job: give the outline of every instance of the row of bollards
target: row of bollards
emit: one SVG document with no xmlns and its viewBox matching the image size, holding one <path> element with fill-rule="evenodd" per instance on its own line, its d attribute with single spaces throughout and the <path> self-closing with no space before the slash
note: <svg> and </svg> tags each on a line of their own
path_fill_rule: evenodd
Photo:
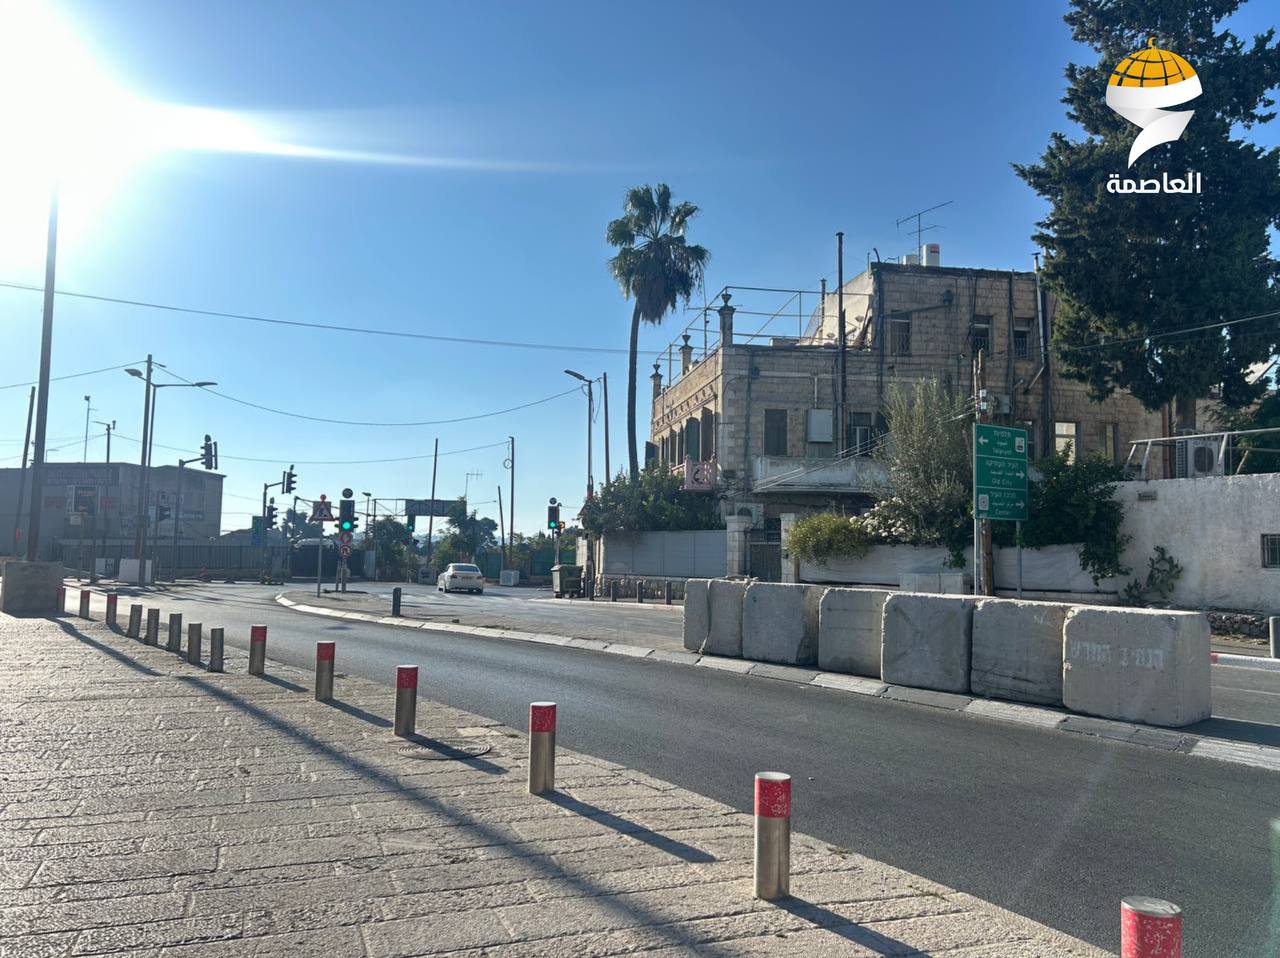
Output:
<svg viewBox="0 0 1280 958">
<path fill-rule="evenodd" d="M 790 894 L 791 775 L 781 772 L 757 772 L 754 783 L 754 848 L 753 891 L 755 898 L 773 902 Z M 1182 909 L 1172 903 L 1142 895 L 1121 899 L 1121 958 L 1182 958 Z M 555 702 L 533 702 L 529 709 L 528 793 L 534 796 L 554 792 L 557 707 Z M 400 665 L 396 671 L 394 735 L 411 738 L 416 732 L 416 712 L 419 677 L 418 666 Z M 315 700 L 324 703 L 333 699 L 336 642 L 323 641 L 316 644 Z M 254 624 L 250 631 L 249 675 L 264 675 L 267 626 Z M 221 672 L 223 668 L 224 629 L 210 629 L 208 671 Z M 201 661 L 203 624 L 189 623 L 187 631 L 186 661 L 194 665 Z M 181 652 L 182 614 L 169 615 L 168 650 Z M 157 645 L 160 609 L 147 609 L 144 644 Z M 142 628 L 143 605 L 131 604 L 126 636 L 137 639 Z M 118 596 L 109 594 L 106 621 L 115 628 Z M 80 590 L 80 616 L 88 619 L 90 590 Z M 610 599 L 616 601 L 616 581 L 610 581 Z M 670 603 L 670 582 L 663 597 Z M 59 592 L 65 609 L 65 587 Z"/>
</svg>

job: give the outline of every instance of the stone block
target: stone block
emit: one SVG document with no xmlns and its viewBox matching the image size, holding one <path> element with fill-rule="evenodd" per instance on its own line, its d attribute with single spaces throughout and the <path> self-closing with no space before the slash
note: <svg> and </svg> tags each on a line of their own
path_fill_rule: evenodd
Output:
<svg viewBox="0 0 1280 958">
<path fill-rule="evenodd" d="M 821 599 L 819 616 L 818 665 L 825 671 L 847 673 L 879 678 L 881 673 L 882 622 L 884 604 L 891 593 L 879 590 L 830 588 Z"/>
<path fill-rule="evenodd" d="M 708 588 L 710 580 L 704 579 L 688 579 L 685 586 L 685 598 L 683 608 L 683 645 L 685 649 L 694 652 L 700 652 L 709 634 L 709 617 Z"/>
<path fill-rule="evenodd" d="M 776 583 L 754 582 L 745 590 L 742 615 L 742 656 L 747 659 L 789 665 L 813 665 L 817 664 L 819 605 L 824 588 L 793 583 Z"/>
<path fill-rule="evenodd" d="M 742 642 L 743 600 L 748 584 L 745 580 L 727 580 L 718 579 L 709 581 L 708 592 L 708 634 L 701 651 L 707 654 L 737 657 L 742 657 Z"/>
<path fill-rule="evenodd" d="M 1070 606 L 1064 604 L 985 598 L 976 601 L 972 623 L 971 688 L 974 694 L 1023 702 L 1052 705 L 1062 705 L 1062 637 L 1063 623 Z"/>
<path fill-rule="evenodd" d="M 889 595 L 885 602 L 882 623 L 882 680 L 890 684 L 957 693 L 968 693 L 970 685 L 971 625 L 974 600 L 969 598 L 906 593 Z"/>
<path fill-rule="evenodd" d="M 1063 633 L 1063 703 L 1070 710 L 1106 718 L 1179 728 L 1211 717 L 1210 658 L 1210 629 L 1204 613 L 1083 606 L 1072 609 L 1065 617 Z"/>
<path fill-rule="evenodd" d="M 972 579 L 962 572 L 944 572 L 939 574 L 939 590 L 941 594 L 960 595 L 967 595 L 972 593 Z"/>
<path fill-rule="evenodd" d="M 63 583 L 63 568 L 61 563 L 45 562 L 31 562 L 12 559 L 5 563 L 0 586 L 0 611 L 15 616 L 50 616 L 59 610 L 59 589 Z"/>
<path fill-rule="evenodd" d="M 928 593 L 935 594 L 940 592 L 941 586 L 941 576 L 937 573 L 902 572 L 899 579 L 899 587 L 904 591 L 919 593 Z"/>
</svg>

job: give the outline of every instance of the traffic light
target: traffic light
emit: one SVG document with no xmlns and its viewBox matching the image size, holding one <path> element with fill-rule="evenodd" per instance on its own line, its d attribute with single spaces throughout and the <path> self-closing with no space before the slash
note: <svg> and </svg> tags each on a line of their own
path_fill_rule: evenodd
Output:
<svg viewBox="0 0 1280 958">
<path fill-rule="evenodd" d="M 415 532 L 416 524 L 416 515 L 407 515 L 406 526 L 408 531 L 411 535 Z"/>
<path fill-rule="evenodd" d="M 206 433 L 202 447 L 201 460 L 204 468 L 208 470 L 212 470 L 217 468 L 217 443 L 212 440 L 210 435 Z"/>
<path fill-rule="evenodd" d="M 560 517 L 560 509 L 559 504 L 552 504 L 548 506 L 547 515 L 547 528 L 551 531 L 562 531 L 562 527 Z"/>
<path fill-rule="evenodd" d="M 278 510 L 274 503 L 273 497 L 267 507 L 266 514 L 266 528 L 271 529 L 276 528 Z"/>
<path fill-rule="evenodd" d="M 355 514 L 355 501 L 352 499 L 345 498 L 339 500 L 339 507 L 338 528 L 339 532 L 352 532 L 358 527 L 358 520 Z"/>
<path fill-rule="evenodd" d="M 291 464 L 288 471 L 283 474 L 283 494 L 289 494 L 293 493 L 296 487 L 296 478 L 295 467 Z"/>
</svg>

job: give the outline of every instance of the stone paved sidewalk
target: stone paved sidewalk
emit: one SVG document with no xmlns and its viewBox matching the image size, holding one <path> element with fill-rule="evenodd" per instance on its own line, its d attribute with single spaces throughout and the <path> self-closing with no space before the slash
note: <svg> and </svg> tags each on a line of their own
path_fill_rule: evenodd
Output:
<svg viewBox="0 0 1280 958">
<path fill-rule="evenodd" d="M 751 819 L 725 806 L 607 762 L 560 750 L 556 796 L 535 799 L 524 792 L 526 741 L 523 734 L 477 716 L 419 699 L 418 732 L 443 743 L 492 745 L 488 754 L 466 760 L 431 761 L 389 733 L 390 687 L 338 675 L 335 704 L 313 702 L 310 674 L 269 662 L 265 679 L 246 675 L 246 655 L 227 647 L 227 674 L 211 674 L 175 655 L 78 620 L 20 620 L 0 617 L 0 958 L 105 955 L 134 958 L 323 958 L 453 955 L 457 958 L 646 955 L 651 958 L 752 956 L 907 955 L 1001 958 L 1102 955 L 1106 953 L 921 878 L 799 835 L 793 841 L 794 899 L 775 906 L 751 898 Z"/>
</svg>

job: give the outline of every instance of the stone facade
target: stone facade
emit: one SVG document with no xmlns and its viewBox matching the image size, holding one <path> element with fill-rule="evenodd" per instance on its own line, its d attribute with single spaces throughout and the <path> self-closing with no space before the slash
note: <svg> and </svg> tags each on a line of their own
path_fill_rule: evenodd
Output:
<svg viewBox="0 0 1280 958">
<path fill-rule="evenodd" d="M 1028 428 L 1034 458 L 1070 439 L 1076 455 L 1101 454 L 1123 463 L 1132 440 L 1165 434 L 1164 417 L 1123 393 L 1099 403 L 1090 401 L 1083 384 L 1042 373 L 1041 317 L 1037 315 L 1035 273 L 888 264 L 879 264 L 846 282 L 844 299 L 847 333 L 844 429 L 838 418 L 837 296 L 829 292 L 802 336 L 762 341 L 733 335 L 732 318 L 721 309 L 721 343 L 699 362 L 682 363 L 682 372 L 665 387 L 655 367 L 651 436 L 660 462 L 680 473 L 688 460 L 711 460 L 725 515 L 751 517 L 753 527 L 775 529 L 785 513 L 866 506 L 873 500 L 883 474 L 870 454 L 884 425 L 882 407 L 888 387 L 936 377 L 967 396 L 973 392 L 972 357 L 983 347 L 993 422 Z M 1046 312 L 1052 317 L 1054 301 L 1047 297 Z M 1157 478 L 1163 462 L 1152 463 Z"/>
</svg>

